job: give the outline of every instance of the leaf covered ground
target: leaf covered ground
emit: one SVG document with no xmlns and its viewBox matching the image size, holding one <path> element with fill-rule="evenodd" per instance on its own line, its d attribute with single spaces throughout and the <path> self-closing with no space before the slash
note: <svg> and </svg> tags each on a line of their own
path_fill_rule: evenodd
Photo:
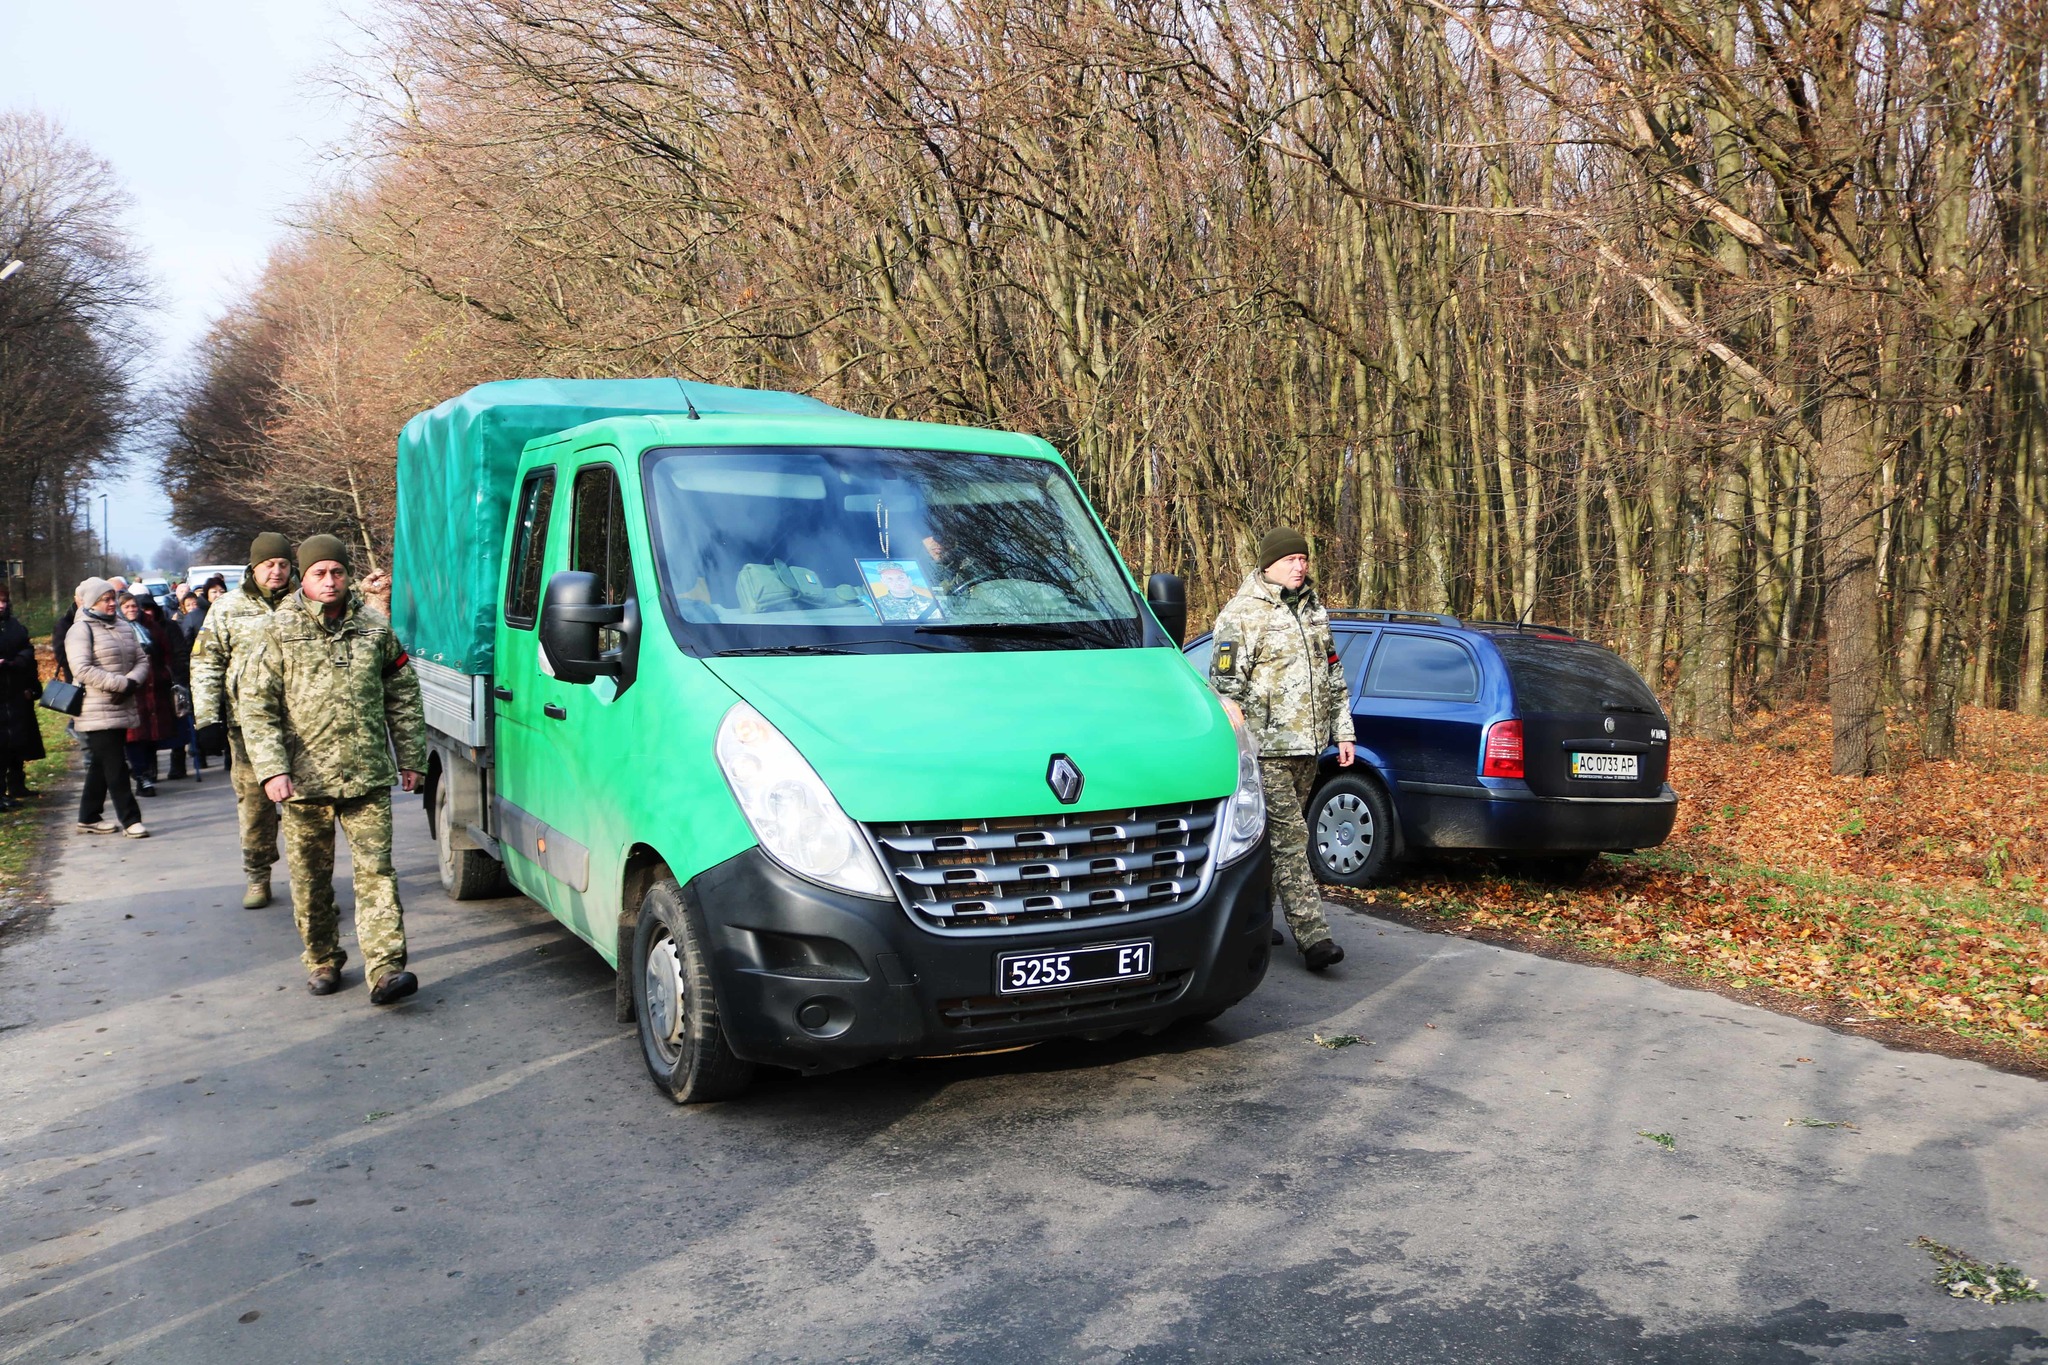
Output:
<svg viewBox="0 0 2048 1365">
<path fill-rule="evenodd" d="M 1846 1022 L 1896 1020 L 2014 1049 L 2031 1063 L 2048 1064 L 2048 719 L 1973 709 L 1963 715 L 1960 759 L 1931 763 L 1915 760 L 1872 780 L 1829 775 L 1830 731 L 1824 709 L 1801 708 L 1756 719 L 1732 743 L 1674 740 L 1672 781 L 1683 799 L 1673 835 L 1658 851 L 1604 859 L 1579 882 L 1559 884 L 1513 878 L 1481 859 L 1411 863 L 1369 899 L 1476 932 L 1543 938 L 1605 959 L 1670 968 L 1726 986 L 1770 990 L 1854 1007 Z M 1912 753 L 1913 736 L 1894 733 L 1893 752 Z"/>
</svg>

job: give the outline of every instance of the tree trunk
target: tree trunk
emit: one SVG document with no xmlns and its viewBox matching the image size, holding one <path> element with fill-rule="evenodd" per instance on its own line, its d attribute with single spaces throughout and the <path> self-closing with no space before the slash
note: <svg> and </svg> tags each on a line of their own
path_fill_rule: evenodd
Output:
<svg viewBox="0 0 2048 1365">
<path fill-rule="evenodd" d="M 1833 734 L 1831 771 L 1838 776 L 1869 776 L 1883 769 L 1886 758 L 1881 692 L 1884 668 L 1876 574 L 1877 525 L 1871 501 L 1876 464 L 1874 407 L 1863 393 L 1862 379 L 1870 373 L 1866 339 L 1858 332 L 1853 293 L 1824 284 L 1813 315 L 1825 355 L 1826 392 L 1821 401 L 1818 455 L 1814 472 L 1824 578 L 1822 605 L 1827 636 L 1828 698 Z"/>
</svg>

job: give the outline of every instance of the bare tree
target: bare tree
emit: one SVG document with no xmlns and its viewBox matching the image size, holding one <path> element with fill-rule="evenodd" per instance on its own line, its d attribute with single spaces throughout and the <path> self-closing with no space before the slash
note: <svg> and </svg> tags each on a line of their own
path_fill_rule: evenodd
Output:
<svg viewBox="0 0 2048 1365">
<path fill-rule="evenodd" d="M 116 442 L 140 420 L 134 401 L 136 368 L 145 342 L 139 326 L 151 294 L 122 222 L 127 203 L 109 166 L 45 118 L 31 113 L 0 113 L 0 261 L 19 260 L 21 266 L 0 284 L 0 477 L 11 493 L 0 505 L 0 543 L 24 561 L 32 582 L 58 600 L 61 584 L 78 570 L 82 487 L 114 473 Z"/>
<path fill-rule="evenodd" d="M 1885 763 L 1884 706 L 1912 707 L 1937 755 L 1963 702 L 2041 707 L 2048 610 L 2048 525 L 2041 0 L 1922 0 L 1871 11 L 1828 0 L 1364 0 L 1116 0 L 1088 8 L 1050 1 L 400 0 L 366 98 L 360 191 L 329 206 L 219 329 L 184 408 L 189 465 L 180 496 L 283 525 L 312 515 L 382 545 L 397 424 L 470 382 L 516 374 L 668 374 L 803 391 L 872 414 L 1021 427 L 1056 441 L 1136 565 L 1189 573 L 1197 612 L 1228 596 L 1260 531 L 1284 520 L 1310 534 L 1332 599 L 1561 623 L 1612 643 L 1640 666 L 1690 729 L 1726 734 L 1741 709 L 1823 688 L 1835 714 L 1837 770 L 1864 774 Z"/>
</svg>

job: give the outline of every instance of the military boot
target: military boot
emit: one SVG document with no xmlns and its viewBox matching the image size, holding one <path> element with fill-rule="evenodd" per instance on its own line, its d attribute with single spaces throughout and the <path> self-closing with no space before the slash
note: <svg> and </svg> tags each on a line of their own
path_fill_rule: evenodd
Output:
<svg viewBox="0 0 2048 1365">
<path fill-rule="evenodd" d="M 419 987 L 416 975 L 404 969 L 385 973 L 373 986 L 370 993 L 371 1004 L 380 1006 L 393 1003 L 416 993 Z"/>
<path fill-rule="evenodd" d="M 272 903 L 272 893 L 269 879 L 265 877 L 261 879 L 253 878 L 249 880 L 242 904 L 245 909 L 263 909 Z"/>
</svg>

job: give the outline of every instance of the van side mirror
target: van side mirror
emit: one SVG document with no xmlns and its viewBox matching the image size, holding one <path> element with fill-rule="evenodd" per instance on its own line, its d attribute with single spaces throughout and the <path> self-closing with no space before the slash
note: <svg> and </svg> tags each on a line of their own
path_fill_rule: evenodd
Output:
<svg viewBox="0 0 2048 1365">
<path fill-rule="evenodd" d="M 637 612 L 630 610 L 634 604 L 605 604 L 598 576 L 586 572 L 562 571 L 551 577 L 543 594 L 538 624 L 539 643 L 553 676 L 566 683 L 587 684 L 602 676 L 626 680 L 636 639 L 628 640 L 622 649 L 607 651 L 602 648 L 602 629 L 608 627 L 636 637 Z"/>
<path fill-rule="evenodd" d="M 1147 586 L 1147 602 L 1162 627 L 1178 647 L 1186 642 L 1187 612 L 1184 580 L 1177 574 L 1160 573 L 1149 576 Z"/>
</svg>

